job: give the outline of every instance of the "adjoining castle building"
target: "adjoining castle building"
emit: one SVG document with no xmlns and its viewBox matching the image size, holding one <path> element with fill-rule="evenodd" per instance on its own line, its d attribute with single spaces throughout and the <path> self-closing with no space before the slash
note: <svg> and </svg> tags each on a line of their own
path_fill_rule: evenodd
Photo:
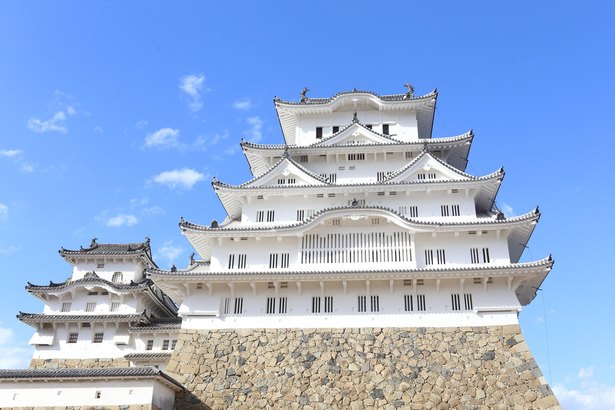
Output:
<svg viewBox="0 0 615 410">
<path fill-rule="evenodd" d="M 132 256 L 130 269 L 122 255 L 127 245 L 106 245 L 124 250 L 105 260 L 94 244 L 90 249 L 61 252 L 76 267 L 71 282 L 27 289 L 47 302 L 44 315 L 19 314 L 22 320 L 37 327 L 34 367 L 47 360 L 88 355 L 84 350 L 68 353 L 72 333 L 91 338 L 102 332 L 109 358 L 130 361 L 131 365 L 157 364 L 186 389 L 178 391 L 174 407 L 251 408 L 300 408 L 308 405 L 314 408 L 451 408 L 487 406 L 491 408 L 560 408 L 529 351 L 518 326 L 519 311 L 531 301 L 554 264 L 550 256 L 531 262 L 519 262 L 540 215 L 538 208 L 518 216 L 505 216 L 494 204 L 504 173 L 503 168 L 479 177 L 464 172 L 474 133 L 442 138 L 432 137 L 437 90 L 418 97 L 409 83 L 405 93 L 385 96 L 357 89 L 327 98 L 310 98 L 304 88 L 298 102 L 273 99 L 285 142 L 275 146 L 241 141 L 254 178 L 236 186 L 214 179 L 212 184 L 228 216 L 204 226 L 181 218 L 179 227 L 198 254 L 185 269 L 158 269 L 147 250 Z M 55 325 L 43 316 L 61 315 L 64 304 L 74 299 L 78 289 L 87 312 L 90 295 L 102 317 L 91 322 L 89 331 L 78 324 Z M 104 325 L 114 303 L 121 303 L 124 315 L 115 326 Z M 114 285 L 113 274 L 124 271 L 125 284 Z M 109 306 L 89 293 L 105 291 Z M 155 360 L 175 347 L 169 362 Z"/>
</svg>

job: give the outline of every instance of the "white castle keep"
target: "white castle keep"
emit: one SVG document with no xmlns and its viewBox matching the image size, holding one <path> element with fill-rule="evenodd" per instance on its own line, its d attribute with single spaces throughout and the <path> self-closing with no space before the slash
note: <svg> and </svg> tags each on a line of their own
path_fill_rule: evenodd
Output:
<svg viewBox="0 0 615 410">
<path fill-rule="evenodd" d="M 401 340 L 412 333 L 416 344 L 421 339 L 463 344 L 484 361 L 484 380 L 498 380 L 496 362 L 523 381 L 501 379 L 501 387 L 470 394 L 467 405 L 521 404 L 536 408 L 559 407 L 518 331 L 518 312 L 532 301 L 554 263 L 551 257 L 529 262 L 519 262 L 540 215 L 537 208 L 519 216 L 505 216 L 494 203 L 505 173 L 503 168 L 479 177 L 465 172 L 474 133 L 440 138 L 431 137 L 438 91 L 415 97 L 413 87 L 406 83 L 407 93 L 386 96 L 356 89 L 326 98 L 311 98 L 304 88 L 297 103 L 274 98 L 285 144 L 240 143 L 254 178 L 237 186 L 214 179 L 212 185 L 227 214 L 223 220 L 203 225 L 180 219 L 179 228 L 196 251 L 186 268 L 160 269 L 152 259 L 150 243 L 106 244 L 93 240 L 89 247 L 59 252 L 74 268 L 68 280 L 43 286 L 28 283 L 26 290 L 46 303 L 42 314 L 19 313 L 18 318 L 36 329 L 30 343 L 36 347 L 30 370 L 0 370 L 0 407 L 75 406 L 105 406 L 115 408 L 173 408 L 218 408 L 291 407 L 290 403 L 315 404 L 324 393 L 328 407 L 402 406 L 437 399 L 417 398 L 426 388 L 395 393 L 400 380 L 410 380 L 404 369 L 413 369 L 414 379 L 427 383 L 435 370 L 445 379 L 438 388 L 452 392 L 447 405 L 454 408 L 460 386 L 446 384 L 455 374 L 476 365 L 476 359 L 451 359 L 458 351 L 425 360 L 425 367 L 411 357 L 424 351 L 397 343 L 394 350 L 407 360 L 400 377 L 369 373 L 382 367 L 395 374 L 389 345 L 377 347 L 367 366 L 355 345 L 356 357 L 344 358 L 346 332 L 359 332 L 370 347 L 379 338 Z M 271 382 L 268 375 L 282 367 L 292 376 L 315 364 L 335 373 L 288 394 L 292 382 Z M 346 371 L 361 369 L 369 380 L 380 380 L 380 387 L 356 380 L 357 388 L 338 400 L 338 382 L 343 384 Z M 247 350 L 257 363 L 238 371 L 250 359 L 239 355 Z M 283 352 L 274 342 L 285 339 Z M 277 355 L 273 364 L 260 359 Z M 315 346 L 309 339 L 320 336 Z M 326 347 L 335 340 L 335 349 Z"/>
<path fill-rule="evenodd" d="M 473 136 L 472 132 L 453 137 L 431 138 L 437 91 L 414 97 L 411 87 L 405 94 L 383 96 L 356 90 L 325 99 L 310 99 L 305 89 L 298 103 L 274 99 L 286 144 L 279 145 L 241 144 L 255 178 L 235 186 L 214 179 L 212 184 L 228 215 L 223 222 L 200 225 L 181 219 L 180 228 L 201 258 L 184 270 L 148 269 L 148 275 L 178 304 L 184 329 L 273 328 L 412 327 L 488 326 L 516 324 L 521 307 L 531 302 L 553 263 L 550 258 L 520 264 L 519 259 L 540 216 L 538 208 L 520 216 L 507 217 L 495 207 L 495 199 L 504 175 L 503 168 L 482 177 L 464 173 Z"/>
</svg>

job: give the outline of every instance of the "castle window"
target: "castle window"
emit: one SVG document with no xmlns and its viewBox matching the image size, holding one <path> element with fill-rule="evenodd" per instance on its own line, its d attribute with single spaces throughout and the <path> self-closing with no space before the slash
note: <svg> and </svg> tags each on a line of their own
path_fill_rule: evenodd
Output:
<svg viewBox="0 0 615 410">
<path fill-rule="evenodd" d="M 323 127 L 316 127 L 316 139 L 322 139 L 323 135 Z"/>
<path fill-rule="evenodd" d="M 366 312 L 366 296 L 364 296 L 360 295 L 359 297 L 358 295 L 358 312 Z"/>
<path fill-rule="evenodd" d="M 365 125 L 366 127 L 367 128 L 371 130 L 373 127 L 373 125 L 371 124 L 367 124 Z"/>
<path fill-rule="evenodd" d="M 115 312 L 119 311 L 120 306 L 120 302 L 112 302 L 111 305 L 110 310 L 111 312 Z"/>
<path fill-rule="evenodd" d="M 271 253 L 269 259 L 269 268 L 272 269 L 279 268 L 277 267 L 284 268 L 288 268 L 289 266 L 289 253 L 283 253 L 279 254 L 275 253 Z"/>
<path fill-rule="evenodd" d="M 102 343 L 104 337 L 104 333 L 99 333 L 101 332 L 94 334 L 93 343 Z"/>
<path fill-rule="evenodd" d="M 380 310 L 379 301 L 379 297 L 378 295 L 374 295 L 370 297 L 370 302 L 371 302 L 370 306 L 371 308 L 371 312 L 379 312 Z"/>
<path fill-rule="evenodd" d="M 162 350 L 168 350 L 169 348 L 169 342 L 171 342 L 167 339 L 165 339 L 164 341 L 163 339 Z"/>
<path fill-rule="evenodd" d="M 462 307 L 460 294 L 452 294 L 451 296 L 452 306 L 452 310 L 457 311 L 461 311 Z M 463 294 L 463 310 L 469 311 L 473 309 L 472 295 L 468 293 Z"/>
<path fill-rule="evenodd" d="M 312 313 L 320 313 L 321 311 L 321 297 L 312 297 Z"/>
<path fill-rule="evenodd" d="M 339 133 L 340 127 L 338 126 L 333 126 L 332 129 L 333 134 L 337 133 L 338 131 Z"/>
<path fill-rule="evenodd" d="M 447 205 L 441 205 L 441 216 L 449 216 L 449 206 Z"/>
<path fill-rule="evenodd" d="M 95 399 L 100 399 L 101 397 L 101 391 L 96 391 L 95 394 Z"/>
<path fill-rule="evenodd" d="M 324 312 L 327 313 L 332 313 L 333 311 L 333 296 L 326 296 L 324 302 Z"/>
<path fill-rule="evenodd" d="M 234 308 L 233 313 L 238 315 L 243 313 L 243 297 L 236 297 L 234 303 Z"/>
<path fill-rule="evenodd" d="M 413 303 L 413 296 L 411 295 L 406 294 L 405 296 L 404 294 L 404 310 L 407 312 L 412 311 L 414 310 Z"/>
<path fill-rule="evenodd" d="M 275 211 L 273 210 L 269 210 L 265 211 L 263 210 L 259 210 L 261 211 L 257 211 L 256 220 L 256 222 L 273 222 L 275 218 Z"/>
<path fill-rule="evenodd" d="M 417 311 L 426 311 L 426 302 L 425 295 L 423 294 L 418 294 L 416 295 L 417 303 Z"/>
<path fill-rule="evenodd" d="M 389 129 L 390 125 L 388 124 L 383 124 L 382 127 L 382 133 L 385 135 L 389 135 Z"/>
<path fill-rule="evenodd" d="M 365 153 L 350 153 L 348 155 L 347 153 L 347 158 L 350 162 L 351 161 L 365 160 Z"/>
<path fill-rule="evenodd" d="M 123 280 L 123 273 L 121 272 L 115 272 L 112 277 L 112 282 L 117 283 L 121 283 Z"/>
<path fill-rule="evenodd" d="M 413 158 L 413 153 L 411 152 L 405 152 L 405 158 L 407 159 L 409 159 Z"/>
<path fill-rule="evenodd" d="M 231 254 L 229 255 L 228 264 L 228 269 L 245 269 L 246 267 L 246 254 Z"/>
<path fill-rule="evenodd" d="M 465 310 L 472 310 L 473 308 L 472 294 L 464 294 L 464 304 Z"/>
<path fill-rule="evenodd" d="M 487 248 L 482 248 L 482 252 L 477 248 L 470 248 L 471 263 L 475 264 L 477 263 L 481 263 L 481 259 L 480 257 L 482 254 L 482 262 L 484 263 L 488 263 L 490 262 L 490 258 L 489 249 Z"/>
<path fill-rule="evenodd" d="M 287 297 L 280 297 L 279 300 L 279 313 L 287 313 Z"/>
<path fill-rule="evenodd" d="M 269 297 L 267 298 L 266 313 L 269 314 L 274 314 L 275 312 L 275 306 L 276 304 L 275 297 Z"/>
<path fill-rule="evenodd" d="M 65 302 L 63 304 L 62 302 L 61 312 L 69 312 L 71 309 L 72 302 Z"/>
<path fill-rule="evenodd" d="M 77 343 L 78 339 L 78 333 L 74 332 L 76 333 L 69 333 L 68 343 Z"/>
<path fill-rule="evenodd" d="M 175 340 L 172 340 L 171 345 L 171 349 L 174 350 L 176 346 L 177 342 L 177 339 L 173 339 Z"/>
<path fill-rule="evenodd" d="M 90 302 L 86 304 L 86 312 L 94 312 L 96 308 L 96 303 L 94 302 Z"/>
<path fill-rule="evenodd" d="M 408 216 L 411 217 L 418 217 L 418 206 L 409 206 L 408 211 Z"/>
<path fill-rule="evenodd" d="M 436 264 L 440 265 L 446 263 L 445 250 L 443 249 L 436 249 L 435 255 L 435 259 L 434 256 L 434 250 L 428 249 L 430 250 L 425 250 L 425 264 L 428 265 L 432 265 Z"/>
<path fill-rule="evenodd" d="M 97 263 L 97 269 L 100 269 L 105 267 L 105 263 Z"/>
<path fill-rule="evenodd" d="M 301 155 L 299 158 L 299 162 L 302 163 L 307 163 L 308 161 L 308 155 Z"/>
<path fill-rule="evenodd" d="M 153 347 L 154 340 L 150 339 L 151 340 L 147 340 L 146 350 L 150 351 L 151 349 L 152 351 Z"/>
<path fill-rule="evenodd" d="M 458 205 L 452 205 L 452 216 L 460 216 L 460 206 Z"/>
<path fill-rule="evenodd" d="M 458 294 L 452 294 L 451 296 L 452 306 L 452 310 L 457 311 L 461 310 L 460 297 L 460 295 Z"/>
<path fill-rule="evenodd" d="M 88 294 L 88 296 L 91 296 L 98 295 L 98 292 L 96 291 L 89 291 Z"/>
</svg>

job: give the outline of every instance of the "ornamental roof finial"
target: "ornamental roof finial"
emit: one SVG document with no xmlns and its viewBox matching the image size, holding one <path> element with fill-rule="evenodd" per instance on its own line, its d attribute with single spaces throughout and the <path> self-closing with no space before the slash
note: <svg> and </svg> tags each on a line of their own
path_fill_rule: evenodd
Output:
<svg viewBox="0 0 615 410">
<path fill-rule="evenodd" d="M 99 239 L 95 237 L 91 240 L 90 247 L 91 248 L 97 245 L 97 239 Z"/>
<path fill-rule="evenodd" d="M 194 264 L 195 260 L 194 258 L 195 256 L 195 252 L 193 252 L 190 257 L 190 265 Z"/>
<path fill-rule="evenodd" d="M 173 264 L 171 268 L 171 272 L 175 272 L 177 271 L 177 267 Z"/>
<path fill-rule="evenodd" d="M 404 84 L 404 87 L 408 88 L 406 93 L 405 98 L 412 98 L 414 94 L 414 90 L 415 90 L 412 84 L 408 82 Z"/>
<path fill-rule="evenodd" d="M 210 224 L 210 228 L 218 228 L 219 226 L 219 224 L 217 220 L 215 219 L 214 218 Z"/>
<path fill-rule="evenodd" d="M 289 148 L 287 144 L 286 145 L 285 143 L 284 148 L 283 158 L 290 158 L 289 149 Z"/>
<path fill-rule="evenodd" d="M 353 115 L 353 117 L 352 122 L 354 123 L 358 123 L 359 121 L 357 112 L 355 111 Z"/>
<path fill-rule="evenodd" d="M 357 207 L 358 205 L 358 200 L 355 198 L 354 198 L 351 203 L 352 208 L 353 207 Z"/>
<path fill-rule="evenodd" d="M 146 236 L 145 239 L 145 243 L 146 247 L 149 247 L 151 243 L 151 240 L 149 236 Z"/>
<path fill-rule="evenodd" d="M 303 103 L 307 103 L 309 99 L 309 97 L 307 97 L 307 93 L 311 90 L 309 88 L 305 87 L 304 87 L 300 93 L 300 102 Z"/>
</svg>

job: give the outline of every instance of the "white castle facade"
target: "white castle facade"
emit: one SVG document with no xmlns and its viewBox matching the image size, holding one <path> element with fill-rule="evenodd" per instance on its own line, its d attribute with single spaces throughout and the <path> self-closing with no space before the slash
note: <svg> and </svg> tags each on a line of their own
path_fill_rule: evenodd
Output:
<svg viewBox="0 0 615 410">
<path fill-rule="evenodd" d="M 36 347 L 30 370 L 0 371 L 0 405 L 7 407 L 53 405 L 140 405 L 144 408 L 168 408 L 182 385 L 164 372 L 181 332 L 244 329 L 433 328 L 515 326 L 522 307 L 530 303 L 554 263 L 550 257 L 530 262 L 519 261 L 540 215 L 537 209 L 520 216 L 505 216 L 494 203 L 504 176 L 503 168 L 482 177 L 464 172 L 474 133 L 442 138 L 432 137 L 437 91 L 416 97 L 410 84 L 405 94 L 384 95 L 355 90 L 326 98 L 311 99 L 304 88 L 299 103 L 274 99 L 285 143 L 272 146 L 241 141 L 254 178 L 237 186 L 214 179 L 212 184 L 228 216 L 204 226 L 181 218 L 180 229 L 198 254 L 185 269 L 160 270 L 152 259 L 150 243 L 104 244 L 93 240 L 89 247 L 59 252 L 74 268 L 68 281 L 41 286 L 28 284 L 27 290 L 45 303 L 42 314 L 20 313 L 18 318 L 36 329 L 30 343 Z M 144 390 L 136 390 L 136 382 L 147 384 Z M 35 385 L 39 395 L 33 400 L 32 390 Z M 104 395 L 99 385 L 111 386 Z"/>
<path fill-rule="evenodd" d="M 531 301 L 552 265 L 550 258 L 527 263 L 518 262 L 540 215 L 537 209 L 520 216 L 506 217 L 495 208 L 495 198 L 504 175 L 503 168 L 483 177 L 464 173 L 473 133 L 447 138 L 431 138 L 437 92 L 418 97 L 411 93 L 383 96 L 354 90 L 326 99 L 309 99 L 304 91 L 301 103 L 274 100 L 285 140 L 284 145 L 241 144 L 255 178 L 240 185 L 230 185 L 214 179 L 213 186 L 227 213 L 226 220 L 205 226 L 182 220 L 179 227 L 201 257 L 185 270 L 164 271 L 151 268 L 149 276 L 178 303 L 183 329 L 262 328 L 329 328 L 374 326 L 391 327 L 424 326 L 438 327 L 516 324 L 519 310 Z"/>
</svg>

